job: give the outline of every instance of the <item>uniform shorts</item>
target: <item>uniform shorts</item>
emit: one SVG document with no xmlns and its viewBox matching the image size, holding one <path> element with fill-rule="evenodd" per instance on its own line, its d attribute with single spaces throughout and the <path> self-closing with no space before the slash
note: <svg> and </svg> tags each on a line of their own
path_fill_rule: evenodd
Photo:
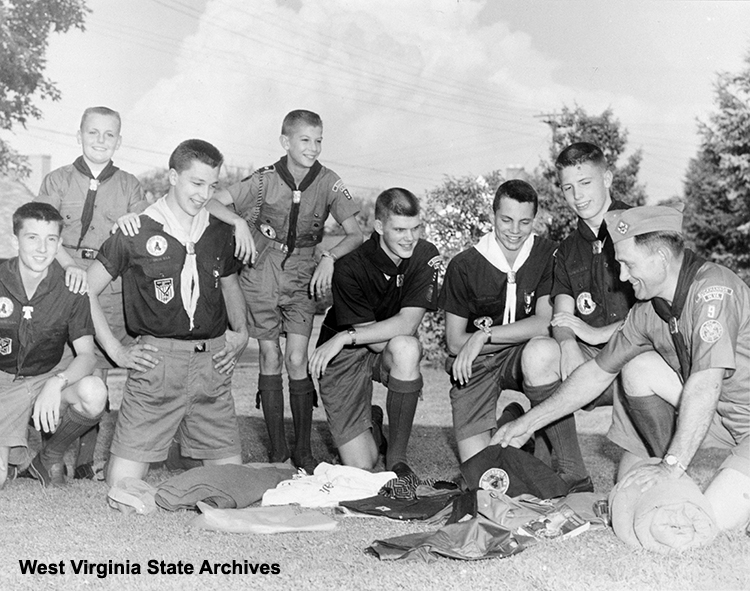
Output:
<svg viewBox="0 0 750 591">
<path fill-rule="evenodd" d="M 453 423 L 456 439 L 460 441 L 496 428 L 496 413 L 497 401 L 503 389 L 511 389 L 522 391 L 522 380 L 521 359 L 525 343 L 507 348 L 497 352 L 478 356 L 472 364 L 472 376 L 466 385 L 461 386 L 451 378 L 452 387 L 450 391 L 450 395 L 453 417 Z M 445 368 L 450 375 L 456 357 L 452 356 L 446 359 Z"/>
<path fill-rule="evenodd" d="M 16 379 L 13 375 L 0 371 L 0 447 L 27 447 L 27 427 L 35 400 L 39 395 L 47 380 L 56 374 L 63 371 L 68 365 L 62 362 L 48 372 L 37 376 L 23 377 Z"/>
<path fill-rule="evenodd" d="M 746 435 L 738 440 L 732 434 L 723 423 L 721 416 L 715 412 L 707 433 L 701 445 L 702 448 L 713 448 L 731 449 L 730 455 L 725 459 L 720 468 L 732 468 L 750 478 L 750 435 Z M 617 445 L 641 458 L 648 458 L 650 454 L 641 438 L 632 423 L 624 406 L 620 405 L 613 410 L 612 425 L 606 436 Z M 672 425 L 667 425 L 665 429 L 672 431 Z"/>
<path fill-rule="evenodd" d="M 168 450 L 176 433 L 184 456 L 204 460 L 219 460 L 241 454 L 239 429 L 231 389 L 232 372 L 221 374 L 215 369 L 212 356 L 223 348 L 225 340 L 224 336 L 204 341 L 186 341 L 145 336 L 140 341 L 158 348 L 152 355 L 160 360 L 154 369 L 143 372 L 129 370 L 110 452 L 119 457 L 138 462 L 158 462 L 167 458 Z"/>
<path fill-rule="evenodd" d="M 309 338 L 312 331 L 316 302 L 309 294 L 309 286 L 316 267 L 314 256 L 314 247 L 297 248 L 293 255 L 287 259 L 282 270 L 281 265 L 287 254 L 274 246 L 279 243 L 265 240 L 265 245 L 259 249 L 259 254 L 253 266 L 244 266 L 240 275 L 240 284 L 247 303 L 250 336 L 260 340 L 277 340 L 282 333 L 300 334 Z"/>
<path fill-rule="evenodd" d="M 371 406 L 373 389 L 372 382 L 377 381 L 388 387 L 389 373 L 382 364 L 382 353 L 375 353 L 364 347 L 345 348 L 329 363 L 324 374 L 319 380 L 321 396 L 334 442 L 338 448 L 371 428 L 372 420 Z"/>
</svg>

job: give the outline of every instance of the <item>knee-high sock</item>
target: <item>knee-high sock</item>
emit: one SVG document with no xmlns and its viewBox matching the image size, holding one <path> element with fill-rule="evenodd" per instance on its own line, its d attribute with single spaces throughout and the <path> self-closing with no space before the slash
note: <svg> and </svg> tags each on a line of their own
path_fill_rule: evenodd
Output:
<svg viewBox="0 0 750 591">
<path fill-rule="evenodd" d="M 667 451 L 675 430 L 676 415 L 675 408 L 657 395 L 653 395 L 642 397 L 634 397 L 625 395 L 623 399 L 628 412 L 636 429 L 646 444 L 653 457 L 663 457 Z"/>
<path fill-rule="evenodd" d="M 418 379 L 405 381 L 390 377 L 388 383 L 388 388 L 386 404 L 389 422 L 389 441 L 386 459 L 386 469 L 390 469 L 395 463 L 407 461 L 407 448 L 417 405 L 423 384 L 421 375 Z"/>
<path fill-rule="evenodd" d="M 560 475 L 571 481 L 587 477 L 587 471 L 582 456 L 577 436 L 575 417 L 571 414 L 552 423 L 542 429 L 551 446 L 556 458 L 557 470 Z M 531 402 L 532 407 L 537 405 L 551 396 L 560 385 L 560 380 L 546 385 L 538 386 L 524 386 L 524 392 Z"/>
<path fill-rule="evenodd" d="M 56 430 L 45 443 L 41 453 L 43 463 L 49 465 L 63 461 L 64 453 L 73 442 L 99 422 L 103 414 L 103 411 L 94 417 L 90 417 L 79 412 L 70 404 L 63 414 L 62 419 Z"/>
<path fill-rule="evenodd" d="M 99 432 L 99 425 L 97 424 L 80 437 L 78 447 L 78 452 L 76 460 L 76 466 L 93 463 L 96 444 Z"/>
<path fill-rule="evenodd" d="M 270 442 L 269 459 L 273 462 L 283 462 L 290 458 L 289 451 L 286 441 L 284 425 L 284 405 L 282 376 L 278 374 L 260 374 L 258 398 L 263 411 L 265 421 Z"/>
<path fill-rule="evenodd" d="M 308 375 L 305 379 L 289 379 L 290 403 L 295 431 L 295 443 L 293 457 L 296 463 L 307 458 L 312 458 L 311 443 L 311 433 L 313 406 L 316 401 L 316 393 L 312 378 Z"/>
</svg>

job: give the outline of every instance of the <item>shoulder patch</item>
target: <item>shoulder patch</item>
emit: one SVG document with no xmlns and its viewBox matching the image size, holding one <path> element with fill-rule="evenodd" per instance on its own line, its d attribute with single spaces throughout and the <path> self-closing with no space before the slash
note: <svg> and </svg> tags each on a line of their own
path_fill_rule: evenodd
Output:
<svg viewBox="0 0 750 591">
<path fill-rule="evenodd" d="M 240 182 L 244 182 L 250 180 L 254 175 L 261 174 L 274 171 L 275 170 L 274 165 L 269 165 L 257 169 L 247 176 L 243 178 Z"/>
<path fill-rule="evenodd" d="M 720 322 L 716 320 L 707 320 L 700 326 L 700 336 L 703 341 L 709 343 L 713 343 L 719 340 L 723 334 L 723 328 Z"/>
<path fill-rule="evenodd" d="M 432 267 L 434 269 L 438 270 L 442 270 L 443 268 L 443 260 L 441 256 L 437 255 L 433 257 L 427 262 L 428 266 Z"/>
<path fill-rule="evenodd" d="M 596 302 L 593 299 L 592 295 L 588 292 L 582 292 L 577 296 L 576 301 L 576 305 L 578 312 L 582 315 L 588 315 L 594 312 L 597 306 Z"/>
<path fill-rule="evenodd" d="M 341 192 L 347 199 L 351 200 L 352 196 L 351 194 L 341 179 L 338 179 L 332 187 L 332 192 Z"/>
<path fill-rule="evenodd" d="M 733 289 L 725 286 L 711 286 L 700 291 L 696 297 L 696 302 L 702 300 L 705 302 L 716 300 L 723 300 L 725 295 L 729 296 L 733 295 Z"/>
<path fill-rule="evenodd" d="M 14 309 L 13 302 L 7 297 L 0 297 L 0 318 L 8 318 L 12 314 Z"/>
</svg>

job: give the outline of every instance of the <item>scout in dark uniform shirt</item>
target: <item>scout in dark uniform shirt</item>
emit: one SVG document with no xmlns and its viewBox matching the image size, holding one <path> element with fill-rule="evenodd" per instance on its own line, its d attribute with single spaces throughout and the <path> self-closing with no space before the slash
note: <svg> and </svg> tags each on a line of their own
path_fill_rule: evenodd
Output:
<svg viewBox="0 0 750 591">
<path fill-rule="evenodd" d="M 93 328 L 87 296 L 70 292 L 65 283 L 65 273 L 55 258 L 61 243 L 62 216 L 49 204 L 29 203 L 20 207 L 13 215 L 14 242 L 19 254 L 0 266 L 0 488 L 8 475 L 9 451 L 27 446 L 27 423 L 32 415 L 35 428 L 48 435 L 41 451 L 31 462 L 30 471 L 45 486 L 64 486 L 66 481 L 63 455 L 72 442 L 98 422 L 106 401 L 106 388 L 101 379 L 91 376 L 95 366 Z M 77 357 L 62 361 L 67 341 L 73 344 Z"/>
<path fill-rule="evenodd" d="M 526 382 L 525 392 L 534 405 L 550 396 L 575 368 L 598 353 L 626 315 L 635 300 L 631 285 L 618 279 L 619 265 L 615 259 L 613 243 L 608 235 L 604 216 L 607 211 L 629 208 L 628 204 L 611 199 L 610 190 L 613 177 L 602 152 L 597 146 L 586 142 L 570 144 L 559 154 L 556 163 L 562 191 L 568 204 L 578 217 L 577 226 L 561 243 L 555 256 L 554 279 L 551 295 L 554 311 L 552 322 L 554 338 L 534 339 L 523 352 Z M 544 439 L 556 448 L 556 468 L 564 479 L 592 488 L 579 447 L 574 416 L 569 416 L 549 427 L 544 431 Z M 622 403 L 616 393 L 622 391 L 619 377 L 606 392 L 586 409 L 612 404 L 618 406 Z M 538 441 L 537 450 L 544 451 L 543 441 Z M 561 450 L 567 451 L 563 456 L 557 454 Z"/>
<path fill-rule="evenodd" d="M 270 441 L 269 460 L 281 463 L 291 458 L 285 436 L 282 369 L 285 365 L 289 378 L 290 405 L 294 422 L 296 441 L 291 457 L 295 465 L 312 473 L 315 466 L 310 442 L 315 389 L 307 370 L 307 354 L 316 305 L 329 292 L 333 273 L 334 261 L 358 247 L 364 240 L 355 217 L 359 209 L 338 175 L 317 161 L 322 146 L 322 122 L 318 114 L 298 109 L 289 113 L 284 119 L 280 141 L 287 154 L 274 164 L 260 169 L 242 181 L 217 194 L 208 206 L 209 211 L 224 221 L 235 225 L 239 256 L 254 258 L 253 264 L 243 268 L 240 279 L 248 308 L 250 336 L 259 339 L 259 388 L 257 406 L 262 406 Z M 325 222 L 330 212 L 341 225 L 346 235 L 316 263 L 315 248 L 322 240 Z M 282 357 L 280 335 L 287 337 Z M 233 205 L 239 215 L 230 212 L 225 206 Z"/>
<path fill-rule="evenodd" d="M 555 243 L 533 234 L 532 227 L 538 207 L 538 196 L 532 186 L 521 180 L 510 180 L 498 186 L 493 203 L 494 230 L 483 237 L 478 244 L 456 255 L 448 266 L 438 304 L 446 311 L 446 339 L 451 356 L 446 360 L 446 368 L 452 378 L 451 399 L 454 426 L 461 462 L 465 461 L 487 446 L 496 427 L 496 409 L 498 397 L 503 389 L 521 390 L 523 381 L 521 361 L 521 354 L 529 338 L 547 334 L 552 311 L 549 299 Z"/>
<path fill-rule="evenodd" d="M 130 368 L 112 446 L 107 479 L 111 486 L 124 476 L 144 478 L 150 462 L 164 461 L 176 432 L 184 455 L 210 463 L 241 463 L 240 439 L 231 390 L 231 377 L 236 360 L 247 344 L 244 304 L 236 275 L 240 264 L 233 256 L 232 228 L 211 216 L 203 207 L 214 191 L 223 157 L 215 147 L 201 140 L 187 140 L 179 145 L 170 158 L 170 192 L 142 213 L 140 232 L 133 237 L 118 232 L 104 243 L 89 272 L 93 316 L 99 341 L 117 365 Z M 125 346 L 113 336 L 94 298 L 113 278 L 122 276 L 129 332 L 140 336 L 136 343 Z"/>
<path fill-rule="evenodd" d="M 45 176 L 35 201 L 52 204 L 60 211 L 65 223 L 62 233 L 62 246 L 57 259 L 66 270 L 66 278 L 76 292 L 81 284 L 85 285 L 86 270 L 93 261 L 100 246 L 109 236 L 113 223 L 129 212 L 142 212 L 148 204 L 137 178 L 115 166 L 112 157 L 121 144 L 121 119 L 119 113 L 106 107 L 90 107 L 84 111 L 77 137 L 83 153 L 73 163 L 60 167 Z M 119 280 L 113 282 L 98 298 L 118 339 L 126 338 L 121 285 Z M 92 465 L 98 429 L 94 429 L 81 440 L 75 473 L 75 478 L 94 478 Z M 97 366 L 103 379 L 107 381 L 107 370 L 114 367 L 97 346 Z"/>
<path fill-rule="evenodd" d="M 310 374 L 319 378 L 321 394 L 331 431 L 343 464 L 370 470 L 376 466 L 379 452 L 384 449 L 381 430 L 382 410 L 371 406 L 372 380 L 381 381 L 387 388 L 387 411 L 389 419 L 389 438 L 385 466 L 399 473 L 410 470 L 406 464 L 408 441 L 422 384 L 420 368 L 421 348 L 416 333 L 426 310 L 435 310 L 437 299 L 437 274 L 441 259 L 434 245 L 419 238 L 421 231 L 419 201 L 406 189 L 392 188 L 378 195 L 375 208 L 375 232 L 365 244 L 336 263 L 333 285 L 333 306 L 326 317 L 316 349 L 310 359 Z"/>
<path fill-rule="evenodd" d="M 531 425 L 545 424 L 580 407 L 597 397 L 626 365 L 635 370 L 623 382 L 629 396 L 641 399 L 640 412 L 626 416 L 615 411 L 609 437 L 627 450 L 618 469 L 623 488 L 634 484 L 644 491 L 660 481 L 682 477 L 700 446 L 727 448 L 731 451 L 704 492 L 720 530 L 746 527 L 750 518 L 750 319 L 750 288 L 727 268 L 706 261 L 685 248 L 681 231 L 682 215 L 676 210 L 662 205 L 607 212 L 606 220 L 621 267 L 621 277 L 631 283 L 639 301 L 602 351 L 578 369 L 549 400 L 518 421 L 500 429 L 498 440 L 505 444 L 522 442 Z M 633 467 L 637 461 L 648 456 L 664 458 L 660 464 Z M 623 422 L 635 422 L 638 434 L 631 438 L 621 429 Z M 674 414 L 680 408 L 675 428 Z"/>
</svg>

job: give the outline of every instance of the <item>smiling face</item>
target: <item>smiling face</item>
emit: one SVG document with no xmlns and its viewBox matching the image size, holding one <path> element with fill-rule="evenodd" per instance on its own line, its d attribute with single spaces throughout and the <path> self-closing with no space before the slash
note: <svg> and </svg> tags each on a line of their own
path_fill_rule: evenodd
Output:
<svg viewBox="0 0 750 591">
<path fill-rule="evenodd" d="M 380 236 L 380 246 L 397 266 L 401 260 L 411 258 L 422 231 L 422 222 L 419 216 L 388 215 L 385 222 L 375 219 L 374 227 Z"/>
<path fill-rule="evenodd" d="M 501 197 L 498 207 L 494 217 L 494 231 L 495 237 L 509 262 L 515 260 L 517 252 L 523 245 L 533 230 L 534 212 L 534 204 L 527 202 L 522 203 L 509 197 Z"/>
<path fill-rule="evenodd" d="M 196 216 L 212 196 L 218 184 L 220 166 L 214 168 L 194 158 L 189 168 L 179 172 L 174 169 L 170 169 L 169 178 L 172 188 L 169 195 L 182 213 L 192 217 Z M 176 214 L 180 213 L 173 208 Z"/>
<path fill-rule="evenodd" d="M 292 172 L 296 171 L 306 173 L 307 170 L 312 167 L 322 151 L 322 127 L 318 126 L 314 126 L 301 122 L 294 126 L 291 132 L 280 137 L 281 144 L 287 153 L 287 164 Z"/>
<path fill-rule="evenodd" d="M 584 162 L 560 170 L 560 184 L 568 206 L 593 229 L 598 230 L 603 218 L 611 203 L 611 199 L 609 191 L 613 178 L 611 172 L 591 162 Z"/>
<path fill-rule="evenodd" d="M 648 300 L 655 297 L 664 297 L 671 300 L 671 294 L 664 293 L 668 285 L 667 280 L 668 276 L 666 261 L 663 255 L 657 250 L 644 245 L 637 245 L 632 237 L 616 243 L 615 248 L 616 259 L 620 264 L 620 281 L 628 281 L 632 284 L 635 296 L 640 300 Z"/>
<path fill-rule="evenodd" d="M 18 249 L 19 265 L 21 269 L 35 273 L 44 273 L 52 263 L 58 252 L 61 244 L 60 233 L 61 228 L 59 222 L 51 222 L 33 219 L 25 219 L 17 234 L 12 237 L 13 246 Z"/>
<path fill-rule="evenodd" d="M 103 168 L 112 158 L 115 151 L 119 148 L 121 141 L 119 120 L 114 116 L 91 113 L 85 119 L 77 135 L 78 142 L 82 147 L 84 159 L 92 170 Z"/>
</svg>

